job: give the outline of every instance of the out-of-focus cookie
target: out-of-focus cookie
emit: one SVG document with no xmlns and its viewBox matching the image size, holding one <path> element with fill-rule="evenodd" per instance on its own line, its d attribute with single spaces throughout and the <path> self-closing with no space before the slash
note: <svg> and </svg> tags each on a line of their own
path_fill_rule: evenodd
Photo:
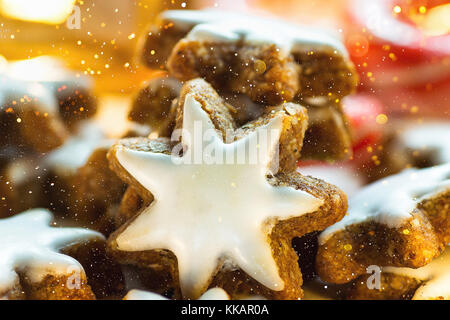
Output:
<svg viewBox="0 0 450 320">
<path fill-rule="evenodd" d="M 73 74 L 65 69 L 57 60 L 46 57 L 41 57 L 34 59 L 10 63 L 0 71 L 0 124 L 5 134 L 0 141 L 2 149 L 13 146 L 27 147 L 34 151 L 41 152 L 47 152 L 61 145 L 68 136 L 70 127 L 80 120 L 89 117 L 95 113 L 96 109 L 95 101 L 90 92 L 90 84 L 87 78 Z"/>
<path fill-rule="evenodd" d="M 0 172 L 0 218 L 4 218 L 36 207 L 46 207 L 45 193 L 44 188 L 47 174 L 44 168 L 40 166 L 40 160 L 33 157 L 24 157 L 8 163 Z"/>
<path fill-rule="evenodd" d="M 101 147 L 94 150 L 83 166 L 79 168 L 74 176 L 74 191 L 71 196 L 67 199 L 70 206 L 70 215 L 83 225 L 99 231 L 107 235 L 115 229 L 115 221 L 118 207 L 126 190 L 126 186 L 115 173 L 110 170 L 106 156 L 109 148 L 105 147 Z"/>
<path fill-rule="evenodd" d="M 358 278 L 347 293 L 347 298 L 352 299 L 371 299 L 375 300 L 388 299 L 436 300 L 450 300 L 450 250 L 447 248 L 445 252 L 427 265 L 418 269 L 391 267 L 383 267 L 380 276 L 380 288 L 369 289 L 367 284 L 369 275 Z"/>
<path fill-rule="evenodd" d="M 85 121 L 78 124 L 76 133 L 66 140 L 64 144 L 42 157 L 27 157 L 10 163 L 1 171 L 0 196 L 0 216 L 6 217 L 31 208 L 42 207 L 50 209 L 60 217 L 65 216 L 72 218 L 80 225 L 94 229 L 106 234 L 113 230 L 116 210 L 126 189 L 126 185 L 110 170 L 106 157 L 107 151 L 114 141 L 107 137 L 100 127 L 94 121 Z"/>
<path fill-rule="evenodd" d="M 48 175 L 48 181 L 50 204 L 57 212 L 67 210 L 67 203 L 66 198 L 74 196 L 75 190 L 77 171 L 87 162 L 93 151 L 99 148 L 107 148 L 114 142 L 107 138 L 101 128 L 94 122 L 88 121 L 79 124 L 75 132 L 63 145 L 46 155 L 42 160 L 42 165 L 47 169 Z"/>
<path fill-rule="evenodd" d="M 174 298 L 197 298 L 212 287 L 223 287 L 233 298 L 250 294 L 279 299 L 299 299 L 302 295 L 301 287 L 302 279 L 295 252 L 291 244 L 292 239 L 317 230 L 321 230 L 341 219 L 346 209 L 346 195 L 337 188 L 317 179 L 303 176 L 297 172 L 274 168 L 273 163 L 278 154 L 277 145 L 283 132 L 284 116 L 279 114 L 260 122 L 236 140 L 232 139 L 227 143 L 226 132 L 233 131 L 234 126 L 232 118 L 220 97 L 200 80 L 185 84 L 180 98 L 182 111 L 177 118 L 177 127 L 180 131 L 181 144 L 175 145 L 170 155 L 163 152 L 155 152 L 150 139 L 143 138 L 122 140 L 112 147 L 108 155 L 111 167 L 123 180 L 134 187 L 142 195 L 151 193 L 155 198 L 150 205 L 145 207 L 111 235 L 108 241 L 111 255 L 123 264 L 165 272 L 169 278 L 166 286 L 172 286 Z"/>
<path fill-rule="evenodd" d="M 389 175 L 397 173 L 406 168 L 414 167 L 421 168 L 425 168 L 450 162 L 450 125 L 448 122 L 428 121 L 417 123 L 417 121 L 396 121 L 386 128 L 383 141 L 377 150 L 373 150 L 372 161 L 363 164 L 361 170 L 365 172 L 369 180 L 373 181 Z"/>
<path fill-rule="evenodd" d="M 125 185 L 109 167 L 106 157 L 107 151 L 114 141 L 106 136 L 96 123 L 88 121 L 80 123 L 77 133 L 68 139 L 64 145 L 50 153 L 43 159 L 42 164 L 47 170 L 45 190 L 48 207 L 61 214 L 66 214 L 73 218 L 83 225 L 100 231 L 107 235 L 112 229 L 114 222 L 115 208 L 119 203 L 126 189 Z"/>
<path fill-rule="evenodd" d="M 42 299 L 46 300 L 81 299 L 95 299 L 95 296 L 87 282 L 86 274 L 80 263 L 71 257 L 59 252 L 69 246 L 78 246 L 85 245 L 89 242 L 105 240 L 99 233 L 85 229 L 69 228 L 51 228 L 49 225 L 53 217 L 48 211 L 41 209 L 34 209 L 13 217 L 0 220 L 0 238 L 3 238 L 0 247 L 0 297 L 6 299 Z"/>
<path fill-rule="evenodd" d="M 61 116 L 65 124 L 70 128 L 80 120 L 84 120 L 92 116 L 96 113 L 97 109 L 96 99 L 92 94 L 92 84 L 89 78 L 68 69 L 64 66 L 63 62 L 57 59 L 45 56 L 40 57 L 24 61 L 10 62 L 8 74 L 15 80 L 22 81 L 25 83 L 38 83 L 44 86 L 48 93 L 56 98 Z"/>
<path fill-rule="evenodd" d="M 343 111 L 341 103 L 329 100 L 324 97 L 305 99 L 301 103 L 307 108 L 309 119 L 302 154 L 302 159 L 335 160 L 344 160 L 349 159 L 352 155 L 352 139 L 351 132 L 348 121 Z"/>
<path fill-rule="evenodd" d="M 162 76 L 150 80 L 144 83 L 134 99 L 131 109 L 128 116 L 130 120 L 150 126 L 153 132 L 158 132 L 160 136 L 170 136 L 171 131 L 173 128 L 175 112 L 171 112 L 172 101 L 177 98 L 181 89 L 181 84 L 178 80 L 166 76 Z"/>
<path fill-rule="evenodd" d="M 344 46 L 339 41 L 323 32 L 309 28 L 294 25 L 274 19 L 213 10 L 184 11 L 170 10 L 162 13 L 156 26 L 151 27 L 144 45 L 144 61 L 151 67 L 158 68 L 166 64 L 171 75 L 181 80 L 188 80 L 202 76 L 216 88 L 246 94 L 254 101 L 270 104 L 278 104 L 284 101 L 291 101 L 297 93 L 306 96 L 324 96 L 341 97 L 353 92 L 357 82 L 357 77 Z"/>
<path fill-rule="evenodd" d="M 427 122 L 418 124 L 414 123 L 405 124 L 396 129 L 391 147 L 387 152 L 394 149 L 398 150 L 397 155 L 401 152 L 407 166 L 412 166 L 422 168 L 448 163 L 450 163 L 450 123 L 446 122 L 437 122 Z"/>
<path fill-rule="evenodd" d="M 320 245 L 317 257 L 316 265 L 319 275 L 324 281 L 335 283 L 346 283 L 365 273 L 367 267 L 371 265 L 404 267 L 419 268 L 429 263 L 441 253 L 444 247 L 450 240 L 450 227 L 448 215 L 450 214 L 450 163 L 440 166 L 424 169 L 412 169 L 376 182 L 366 187 L 349 200 L 349 213 L 341 221 L 326 229 L 319 238 Z"/>
</svg>

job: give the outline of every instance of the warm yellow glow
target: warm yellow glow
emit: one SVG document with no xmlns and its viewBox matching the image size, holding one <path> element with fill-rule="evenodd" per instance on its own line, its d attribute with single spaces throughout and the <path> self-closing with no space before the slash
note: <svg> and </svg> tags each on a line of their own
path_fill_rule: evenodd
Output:
<svg viewBox="0 0 450 320">
<path fill-rule="evenodd" d="M 131 97 L 127 96 L 102 96 L 99 102 L 98 111 L 94 119 L 106 134 L 109 138 L 119 138 L 133 128 L 133 124 L 127 117 L 131 103 Z"/>
<path fill-rule="evenodd" d="M 401 13 L 402 9 L 401 7 L 397 5 L 398 6 L 396 6 L 393 8 L 393 12 L 397 14 L 400 13 Z"/>
<path fill-rule="evenodd" d="M 420 14 L 412 16 L 411 18 L 417 25 L 421 29 L 429 36 L 435 36 L 449 34 L 450 32 L 450 4 L 447 4 L 428 9 L 425 10 L 426 14 Z"/>
<path fill-rule="evenodd" d="M 11 18 L 29 21 L 39 22 L 51 24 L 59 24 L 64 22 L 71 14 L 76 0 L 0 0 L 0 10 L 3 15 Z"/>
<path fill-rule="evenodd" d="M 10 76 L 16 79 L 19 79 L 25 81 L 61 81 L 67 79 L 70 75 L 66 70 L 63 63 L 59 60 L 48 56 L 41 56 L 36 58 L 24 60 L 14 61 L 9 63 L 8 70 Z"/>
</svg>

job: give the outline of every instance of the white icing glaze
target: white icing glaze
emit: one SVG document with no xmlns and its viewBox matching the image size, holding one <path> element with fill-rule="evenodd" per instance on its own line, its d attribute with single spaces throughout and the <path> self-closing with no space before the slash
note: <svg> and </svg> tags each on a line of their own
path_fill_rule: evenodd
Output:
<svg viewBox="0 0 450 320">
<path fill-rule="evenodd" d="M 36 102 L 28 105 L 38 106 L 43 112 L 54 113 L 58 112 L 59 108 L 57 97 L 57 93 L 58 89 L 63 88 L 71 93 L 78 89 L 88 89 L 90 85 L 88 78 L 84 77 L 75 77 L 74 73 L 67 70 L 58 59 L 43 56 L 37 58 L 7 63 L 2 63 L 0 70 L 0 110 L 6 104 L 10 104 L 15 100 L 18 106 L 24 106 L 20 99 Z"/>
<path fill-rule="evenodd" d="M 412 150 L 425 151 L 431 151 L 435 157 L 436 164 L 450 163 L 450 122 L 431 122 L 424 124 L 407 128 L 400 136 L 400 143 L 408 148 Z"/>
<path fill-rule="evenodd" d="M 342 43 L 336 38 L 328 34 L 326 31 L 304 26 L 292 24 L 286 22 L 275 18 L 259 17 L 240 13 L 221 10 L 208 9 L 204 10 L 173 10 L 165 11 L 162 15 L 162 19 L 174 22 L 182 28 L 192 28 L 186 38 L 205 41 L 209 40 L 218 41 L 236 41 L 242 39 L 249 43 L 266 43 L 275 44 L 289 52 L 307 52 L 324 49 L 334 51 L 344 56 L 348 55 L 346 50 Z"/>
<path fill-rule="evenodd" d="M 413 300 L 419 300 L 434 299 L 442 297 L 447 300 L 450 300 L 450 248 L 447 248 L 442 255 L 433 260 L 431 263 L 421 268 L 415 269 L 407 268 L 385 267 L 382 270 L 383 272 L 396 274 L 406 276 L 420 280 L 425 282 L 416 291 L 413 297 Z"/>
<path fill-rule="evenodd" d="M 33 209 L 9 218 L 0 220 L 0 293 L 4 293 L 13 287 L 17 281 L 18 276 L 16 271 L 24 272 L 32 282 L 39 282 L 46 274 L 63 275 L 70 274 L 74 269 L 83 270 L 80 264 L 74 259 L 58 252 L 61 248 L 75 243 L 92 239 L 104 239 L 102 235 L 98 233 L 87 229 L 75 228 L 54 228 L 49 226 L 52 219 L 52 215 L 49 211 L 42 209 Z"/>
<path fill-rule="evenodd" d="M 273 119 L 270 123 L 244 138 L 226 145 L 216 132 L 210 119 L 193 96 L 187 94 L 184 110 L 183 129 L 183 143 L 188 150 L 182 158 L 172 157 L 168 155 L 131 150 L 118 145 L 116 155 L 121 165 L 141 184 L 155 195 L 155 201 L 136 218 L 117 238 L 118 249 L 125 251 L 135 251 L 167 248 L 177 256 L 182 292 L 187 298 L 197 298 L 216 270 L 219 259 L 226 259 L 241 268 L 259 282 L 273 290 L 283 290 L 284 284 L 280 277 L 267 240 L 269 230 L 263 230 L 264 226 L 269 227 L 267 222 L 271 219 L 286 219 L 317 210 L 324 203 L 305 192 L 287 187 L 272 187 L 265 178 L 269 164 L 278 144 L 281 122 L 279 117 Z M 260 153 L 261 157 L 255 164 L 245 161 L 241 164 L 209 164 L 210 157 L 207 151 L 211 146 L 227 155 L 244 147 L 251 152 Z M 202 154 L 204 161 L 200 164 L 185 164 L 183 160 L 192 158 L 198 148 L 204 150 Z M 265 144 L 258 140 L 259 135 L 272 131 L 276 132 Z M 214 133 L 209 135 L 207 141 L 202 141 L 205 132 Z M 201 131 L 194 134 L 200 123 Z"/>
<path fill-rule="evenodd" d="M 94 150 L 101 147 L 108 147 L 112 145 L 113 140 L 107 138 L 102 130 L 95 122 L 88 120 L 80 123 L 77 129 L 77 133 L 73 136 L 66 140 L 64 144 L 47 155 L 43 160 L 44 166 L 53 169 L 59 174 L 63 175 L 72 174 L 79 168 L 84 165 Z"/>
<path fill-rule="evenodd" d="M 32 59 L 9 62 L 8 73 L 12 78 L 23 81 L 38 82 L 57 82 L 72 81 L 74 78 L 74 74 L 68 71 L 60 60 L 46 56 L 42 56 Z"/>
<path fill-rule="evenodd" d="M 127 293 L 123 300 L 170 300 L 163 296 L 158 294 L 146 291 L 134 289 Z M 230 300 L 230 298 L 226 291 L 221 288 L 212 288 L 205 292 L 198 300 Z"/>
<path fill-rule="evenodd" d="M 395 18 L 392 13 L 392 6 L 388 5 L 388 2 L 384 0 L 385 5 L 381 5 L 379 1 L 365 1 L 357 0 L 351 2 L 354 7 L 353 11 L 359 14 L 355 17 L 368 27 L 371 33 L 385 41 L 389 41 L 396 44 L 406 46 L 412 43 L 416 43 L 420 41 L 420 36 L 414 27 L 410 24 L 406 23 L 402 23 L 400 19 Z"/>
<path fill-rule="evenodd" d="M 49 92 L 49 91 L 46 87 L 39 83 L 33 82 L 24 82 L 11 78 L 6 73 L 0 74 L 0 109 L 2 112 L 6 105 L 13 105 L 14 100 L 17 103 L 14 108 L 28 106 L 38 106 L 42 112 L 55 113 L 58 111 L 58 102 L 54 94 Z M 25 104 L 20 100 L 22 99 L 27 102 L 35 101 L 36 103 L 30 104 L 32 103 Z"/>
<path fill-rule="evenodd" d="M 320 243 L 324 243 L 336 232 L 344 229 L 348 226 L 366 221 L 375 221 L 386 225 L 391 228 L 400 227 L 405 220 L 411 217 L 411 213 L 418 203 L 434 193 L 450 188 L 450 163 L 444 165 L 423 169 L 410 169 L 378 181 L 364 188 L 350 199 L 348 213 L 342 220 L 323 231 L 319 238 Z"/>
</svg>

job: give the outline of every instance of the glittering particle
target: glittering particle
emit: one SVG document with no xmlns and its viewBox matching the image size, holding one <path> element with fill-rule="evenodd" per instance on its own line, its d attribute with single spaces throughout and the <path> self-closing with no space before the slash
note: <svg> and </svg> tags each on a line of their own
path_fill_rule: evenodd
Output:
<svg viewBox="0 0 450 320">
<path fill-rule="evenodd" d="M 152 55 L 153 55 L 157 52 L 155 50 L 151 50 L 150 53 Z"/>
<path fill-rule="evenodd" d="M 387 115 L 383 114 L 378 114 L 376 118 L 376 123 L 380 124 L 382 125 L 387 123 L 388 122 L 388 118 Z"/>
<path fill-rule="evenodd" d="M 428 9 L 424 6 L 420 6 L 419 8 L 419 12 L 422 14 L 425 14 L 427 10 Z"/>
<path fill-rule="evenodd" d="M 395 7 L 394 5 L 393 12 L 397 14 L 398 14 L 402 12 L 402 8 L 400 6 L 396 5 Z"/>
<path fill-rule="evenodd" d="M 419 111 L 419 107 L 417 106 L 412 106 L 410 110 L 411 114 L 412 112 L 413 114 L 418 112 Z"/>
<path fill-rule="evenodd" d="M 135 33 L 133 33 L 129 35 L 128 38 L 130 40 L 134 39 L 136 37 Z"/>
<path fill-rule="evenodd" d="M 408 229 L 404 229 L 402 232 L 403 234 L 408 235 L 410 234 L 410 231 Z"/>
<path fill-rule="evenodd" d="M 20 118 L 18 118 L 16 119 L 17 123 L 21 123 L 22 121 L 22 119 Z"/>
<path fill-rule="evenodd" d="M 347 251 L 351 251 L 352 249 L 352 245 L 350 244 L 346 244 L 345 246 L 344 244 L 344 249 Z"/>
</svg>

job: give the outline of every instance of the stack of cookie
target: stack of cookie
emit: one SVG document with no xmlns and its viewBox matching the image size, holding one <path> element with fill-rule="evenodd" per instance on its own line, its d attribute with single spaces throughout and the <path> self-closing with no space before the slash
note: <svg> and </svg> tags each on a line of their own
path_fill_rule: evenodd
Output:
<svg viewBox="0 0 450 320">
<path fill-rule="evenodd" d="M 0 74 L 1 84 L 1 112 L 0 122 L 5 134 L 2 138 L 0 150 L 2 180 L 0 186 L 2 197 L 0 204 L 0 217 L 5 217 L 18 212 L 38 207 L 45 207 L 63 216 L 75 217 L 78 222 L 103 231 L 109 228 L 109 222 L 100 217 L 109 206 L 120 201 L 125 187 L 117 177 L 109 170 L 105 155 L 114 141 L 109 139 L 94 118 L 97 110 L 96 101 L 91 91 L 92 85 L 90 79 L 65 69 L 59 60 L 48 57 L 40 57 L 31 60 L 5 63 Z"/>
<path fill-rule="evenodd" d="M 52 210 L 60 220 L 65 218 L 68 212 L 74 213 L 71 217 L 84 216 L 91 226 L 96 223 L 94 210 L 88 211 L 91 215 L 87 217 L 87 210 L 77 210 L 69 205 L 78 199 L 84 203 L 95 201 L 101 202 L 100 186 L 105 184 L 104 178 L 95 182 L 89 181 L 93 174 L 83 174 L 83 167 L 96 167 L 109 172 L 112 187 L 107 194 L 109 198 L 117 188 L 124 188 L 120 180 L 109 171 L 105 155 L 110 145 L 91 119 L 96 112 L 96 102 L 91 92 L 90 79 L 78 76 L 64 68 L 58 60 L 46 57 L 10 63 L 0 60 L 0 124 L 3 133 L 0 145 L 0 218 L 0 261 L 0 299 L 92 299 L 106 296 L 123 290 L 123 278 L 119 266 L 107 257 L 105 237 L 100 233 L 80 228 L 49 228 L 54 215 L 46 209 L 36 209 L 41 206 Z M 92 151 L 99 146 L 105 148 L 100 161 L 102 165 L 92 164 L 87 161 Z M 90 186 L 96 190 L 95 196 L 81 190 Z M 68 225 L 80 225 L 80 218 L 69 219 Z M 113 276 L 110 280 L 102 277 L 106 271 Z"/>
<path fill-rule="evenodd" d="M 351 201 L 348 215 L 341 221 L 346 209 L 346 198 L 342 191 L 320 180 L 303 176 L 295 170 L 297 162 L 304 159 L 345 160 L 351 156 L 351 140 L 347 123 L 341 107 L 341 99 L 355 89 L 357 77 L 341 43 L 319 32 L 295 27 L 273 20 L 206 10 L 202 11 L 167 11 L 161 15 L 157 24 L 151 27 L 143 44 L 143 61 L 150 67 L 166 70 L 168 75 L 146 83 L 135 99 L 129 118 L 154 128 L 159 136 L 158 140 L 140 139 L 121 141 L 113 147 L 108 155 L 113 168 L 129 186 L 118 214 L 118 224 L 123 224 L 108 240 L 111 253 L 117 261 L 132 266 L 147 276 L 147 288 L 177 298 L 197 298 L 209 288 L 217 286 L 225 289 L 233 299 L 256 295 L 273 299 L 298 299 L 302 297 L 301 277 L 291 245 L 292 237 L 300 237 L 330 225 L 320 236 L 315 270 L 324 281 L 344 285 L 339 288 L 346 298 L 450 298 L 446 289 L 446 255 L 439 257 L 448 241 L 448 218 L 450 203 L 449 166 L 445 163 L 429 169 L 407 171 L 364 188 Z M 193 119 L 215 130 L 219 137 L 232 145 L 242 143 L 264 128 L 274 128 L 277 118 L 281 119 L 277 171 L 265 170 L 266 180 L 275 192 L 291 190 L 294 194 L 278 200 L 284 207 L 268 214 L 277 200 L 271 196 L 255 194 L 258 187 L 247 173 L 227 172 L 225 181 L 218 181 L 227 167 L 214 172 L 197 167 L 191 171 L 169 165 L 169 155 L 191 159 L 190 149 L 196 146 L 190 137 L 194 134 Z M 240 231 L 253 236 L 246 218 L 263 229 L 272 257 L 264 257 L 263 243 L 244 237 Z M 378 266 L 381 274 L 378 287 L 366 286 L 367 272 Z M 216 221 L 197 216 L 205 207 L 216 213 Z M 175 149 L 173 143 L 179 140 L 188 149 Z M 300 190 L 316 199 L 299 198 Z M 176 191 L 169 198 L 168 190 Z M 273 157 L 267 163 L 272 168 Z M 429 148 L 431 143 L 421 140 Z M 246 176 L 245 182 L 237 178 Z"/>
<path fill-rule="evenodd" d="M 346 159 L 351 156 L 351 142 L 349 130 L 341 105 L 342 98 L 354 90 L 358 79 L 342 43 L 319 31 L 290 25 L 280 21 L 211 10 L 199 11 L 165 11 L 150 29 L 143 44 L 143 59 L 148 67 L 166 70 L 168 75 L 148 81 L 137 95 L 129 115 L 132 120 L 150 126 L 156 139 L 138 138 L 122 140 L 113 146 L 108 155 L 111 167 L 129 186 L 122 200 L 116 221 L 119 228 L 108 239 L 110 252 L 116 260 L 137 272 L 147 288 L 174 298 L 199 298 L 208 288 L 221 287 L 234 299 L 255 295 L 273 299 L 300 299 L 302 295 L 302 277 L 291 242 L 293 238 L 319 231 L 340 220 L 346 212 L 347 203 L 345 194 L 337 188 L 318 179 L 303 176 L 296 171 L 299 159 Z M 259 151 L 267 151 L 259 165 L 228 164 L 216 158 L 196 164 L 190 150 L 204 150 L 209 144 L 195 139 L 196 122 L 201 124 L 200 136 L 212 135 L 210 142 L 216 156 L 243 146 L 251 151 L 252 140 L 263 132 L 274 130 L 279 132 L 267 147 L 260 141 Z M 182 163 L 178 166 L 171 163 L 172 159 Z"/>
<path fill-rule="evenodd" d="M 404 162 L 418 161 L 424 169 L 413 169 L 390 176 L 362 189 L 347 202 L 347 195 L 337 187 L 318 178 L 302 175 L 302 160 L 348 160 L 352 154 L 350 129 L 340 102 L 356 88 L 357 76 L 341 43 L 323 32 L 266 18 L 213 10 L 191 11 L 164 11 L 146 35 L 141 47 L 143 60 L 149 68 L 165 70 L 165 75 L 149 80 L 134 97 L 128 117 L 152 132 L 128 132 L 122 140 L 114 141 L 100 128 L 95 118 L 96 108 L 87 78 L 75 76 L 46 58 L 18 63 L 0 62 L 0 124 L 8 134 L 1 138 L 0 229 L 0 299 L 86 299 L 105 298 L 144 299 L 300 299 L 304 298 L 303 279 L 312 276 L 303 265 L 308 263 L 320 277 L 320 283 L 335 284 L 342 298 L 449 298 L 448 251 L 443 250 L 450 240 L 450 172 L 447 143 L 436 143 L 433 134 L 414 133 L 417 127 L 404 131 L 405 140 L 397 134 L 393 149 L 401 151 Z M 317 241 L 318 250 L 309 256 L 294 251 L 293 238 L 310 245 Z M 51 223 L 67 228 L 51 228 Z"/>
</svg>

